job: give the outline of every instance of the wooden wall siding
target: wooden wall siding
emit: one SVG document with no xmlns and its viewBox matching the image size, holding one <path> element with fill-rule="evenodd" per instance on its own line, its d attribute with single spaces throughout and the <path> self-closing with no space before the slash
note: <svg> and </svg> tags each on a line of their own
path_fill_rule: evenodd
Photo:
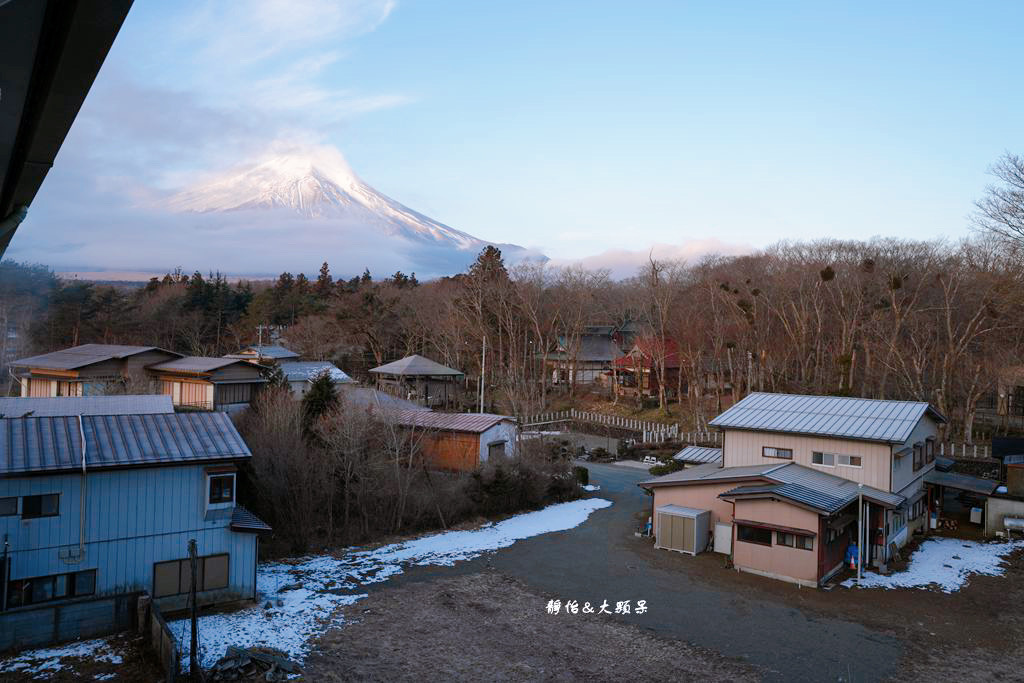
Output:
<svg viewBox="0 0 1024 683">
<path fill-rule="evenodd" d="M 141 373 L 148 366 L 176 359 L 179 356 L 162 351 L 154 350 L 134 355 L 121 361 L 123 374 L 130 374 Z"/>
<path fill-rule="evenodd" d="M 253 364 L 242 361 L 238 363 L 220 368 L 211 373 L 210 377 L 214 381 L 237 381 L 241 380 L 258 381 L 261 379 L 261 373 L 259 368 Z"/>
<path fill-rule="evenodd" d="M 171 395 L 174 405 L 211 409 L 214 407 L 214 385 L 208 382 L 200 380 L 185 380 L 174 378 L 176 379 L 166 379 L 161 381 L 161 390 L 163 394 Z"/>
<path fill-rule="evenodd" d="M 420 443 L 425 460 L 435 468 L 456 471 L 470 471 L 476 469 L 479 464 L 480 441 L 477 434 L 456 432 L 434 432 L 423 435 Z"/>
<path fill-rule="evenodd" d="M 152 591 L 152 565 L 156 562 L 187 557 L 187 540 L 196 538 L 201 556 L 225 552 L 231 553 L 229 588 L 223 595 L 252 596 L 256 536 L 229 531 L 227 517 L 205 520 L 205 471 L 202 465 L 95 472 L 89 474 L 86 495 L 86 555 L 82 563 L 70 564 L 59 556 L 62 549 L 77 549 L 79 541 L 81 475 L 60 475 L 0 480 L 0 497 L 60 493 L 60 513 L 58 517 L 24 520 L 19 516 L 0 517 L 0 532 L 8 535 L 12 580 L 86 569 L 97 569 L 97 594 L 110 594 L 143 590 Z"/>
<path fill-rule="evenodd" d="M 824 437 L 811 437 L 731 429 L 726 430 L 723 455 L 725 467 L 772 463 L 785 464 L 788 460 L 762 457 L 762 447 L 767 446 L 793 449 L 793 462 L 890 492 L 890 468 L 891 450 L 888 444 L 836 439 Z M 857 456 L 862 456 L 862 468 L 840 466 L 824 467 L 812 464 L 812 455 L 814 451 Z"/>
<path fill-rule="evenodd" d="M 234 404 L 243 404 L 250 403 L 254 395 L 260 384 L 240 383 L 234 383 L 230 384 L 215 384 L 214 399 L 213 399 L 215 406 Z"/>
<path fill-rule="evenodd" d="M 913 455 L 909 454 L 900 458 L 893 458 L 893 483 L 892 490 L 905 496 L 912 495 L 923 486 L 922 478 L 926 474 L 934 469 L 934 462 L 926 465 L 916 472 L 913 471 Z M 920 420 L 905 444 L 892 446 L 894 452 L 906 447 L 912 447 L 915 442 L 919 441 L 923 442 L 930 436 L 938 438 L 938 426 L 931 418 L 926 416 Z M 939 446 L 937 442 L 934 447 L 937 456 Z"/>
</svg>

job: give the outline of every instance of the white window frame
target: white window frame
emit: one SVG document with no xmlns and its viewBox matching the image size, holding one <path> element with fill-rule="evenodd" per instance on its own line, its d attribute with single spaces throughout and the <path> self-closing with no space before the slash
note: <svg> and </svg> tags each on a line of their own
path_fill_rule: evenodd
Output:
<svg viewBox="0 0 1024 683">
<path fill-rule="evenodd" d="M 814 451 L 812 453 L 811 466 L 834 468 L 836 461 L 836 455 L 832 453 Z M 818 463 L 814 462 L 814 455 L 822 455 L 822 462 Z M 828 464 L 824 462 L 826 457 L 831 458 L 832 463 Z"/>
<path fill-rule="evenodd" d="M 237 472 L 209 472 L 205 474 L 204 483 L 205 483 L 203 495 L 207 511 L 212 510 L 229 509 L 235 507 L 237 498 Z M 226 477 L 228 476 L 232 477 L 232 500 L 227 502 L 215 503 L 210 503 L 210 489 L 211 479 L 215 477 Z"/>
<path fill-rule="evenodd" d="M 836 465 L 846 467 L 860 469 L 863 467 L 863 456 L 854 455 L 836 454 L 834 456 Z M 855 465 L 849 460 L 856 457 L 862 463 Z M 847 459 L 846 463 L 842 462 L 843 457 Z"/>
</svg>

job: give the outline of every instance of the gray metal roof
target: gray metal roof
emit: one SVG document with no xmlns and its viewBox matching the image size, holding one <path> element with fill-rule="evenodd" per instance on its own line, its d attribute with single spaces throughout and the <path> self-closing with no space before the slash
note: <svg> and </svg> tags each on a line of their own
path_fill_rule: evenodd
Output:
<svg viewBox="0 0 1024 683">
<path fill-rule="evenodd" d="M 58 370 L 71 370 L 113 359 L 121 359 L 149 351 L 157 350 L 177 356 L 181 355 L 158 347 L 99 344 L 85 344 L 74 347 L 36 356 L 21 359 L 9 362 L 10 366 Z"/>
<path fill-rule="evenodd" d="M 866 399 L 856 398 L 762 393 L 752 393 L 712 420 L 710 424 L 716 427 L 821 436 L 893 443 L 904 443 L 922 417 L 927 414 L 940 423 L 946 419 L 925 402 Z"/>
<path fill-rule="evenodd" d="M 687 463 L 713 463 L 722 460 L 722 448 L 703 447 L 694 445 L 688 445 L 672 457 L 675 460 Z"/>
<path fill-rule="evenodd" d="M 671 473 L 639 483 L 641 487 L 702 483 L 726 480 L 739 480 L 763 477 L 774 470 L 783 467 L 786 463 L 776 463 L 723 468 L 719 461 L 705 464 Z"/>
<path fill-rule="evenodd" d="M 345 401 L 355 405 L 371 409 L 408 410 L 430 411 L 430 409 L 403 398 L 393 396 L 370 387 L 363 387 L 352 384 L 345 384 L 339 388 Z"/>
<path fill-rule="evenodd" d="M 412 355 L 372 369 L 371 373 L 405 376 L 460 376 L 464 374 L 460 371 L 440 364 L 427 358 L 417 355 Z"/>
<path fill-rule="evenodd" d="M 593 362 L 610 362 L 624 355 L 620 348 L 610 336 L 606 336 L 594 334 L 584 334 L 579 337 L 579 346 L 575 357 L 576 361 Z M 560 352 L 549 354 L 549 358 L 557 360 L 569 359 L 570 355 L 567 350 L 568 340 L 564 338 L 560 340 Z"/>
<path fill-rule="evenodd" d="M 991 495 L 996 489 L 1000 482 L 992 480 L 959 473 L 932 471 L 925 475 L 924 481 L 931 484 L 943 486 L 985 495 Z"/>
<path fill-rule="evenodd" d="M 261 348 L 254 346 L 248 347 L 234 354 L 225 355 L 226 358 L 245 359 L 250 359 L 258 357 L 273 359 L 286 359 L 299 358 L 300 354 L 279 345 L 266 345 Z"/>
<path fill-rule="evenodd" d="M 230 530 L 246 532 L 265 532 L 272 531 L 271 527 L 248 510 L 240 505 L 233 508 L 230 524 Z"/>
<path fill-rule="evenodd" d="M 85 436 L 87 469 L 166 465 L 250 458 L 251 453 L 227 415 L 219 412 L 69 417 L 37 417 L 0 419 L 0 476 L 46 472 L 80 471 L 82 466 L 82 442 L 79 419 Z"/>
<path fill-rule="evenodd" d="M 709 511 L 699 509 L 686 507 L 672 504 L 666 504 L 656 508 L 656 512 L 666 513 L 673 515 L 693 518 Z"/>
<path fill-rule="evenodd" d="M 286 361 L 278 364 L 280 368 L 289 382 L 310 381 L 324 372 L 329 372 L 334 382 L 338 383 L 355 381 L 332 363 L 325 361 Z"/>
<path fill-rule="evenodd" d="M 444 431 L 454 431 L 474 433 L 481 433 L 502 422 L 507 421 L 515 422 L 516 418 L 504 415 L 481 413 L 440 413 L 429 411 L 399 411 L 395 416 L 398 424 L 409 427 L 419 427 Z"/>
<path fill-rule="evenodd" d="M 237 359 L 222 357 L 189 356 L 148 366 L 148 369 L 158 371 L 196 373 L 207 373 L 231 365 L 245 362 Z M 253 367 L 251 364 L 243 367 Z"/>
<path fill-rule="evenodd" d="M 772 471 L 769 476 L 778 482 L 799 484 L 816 490 L 826 495 L 851 500 L 857 497 L 859 491 L 867 498 L 881 504 L 893 507 L 897 507 L 905 500 L 903 496 L 867 486 L 859 487 L 857 482 L 809 467 L 795 463 L 788 463 L 783 467 Z"/>
<path fill-rule="evenodd" d="M 112 395 L 108 396 L 63 397 L 32 397 L 0 398 L 0 417 L 34 417 L 94 415 L 157 414 L 174 412 L 171 395 Z"/>
<path fill-rule="evenodd" d="M 736 488 L 719 495 L 724 498 L 729 497 L 758 496 L 762 494 L 776 496 L 826 512 L 830 514 L 838 511 L 847 506 L 852 499 L 836 497 L 810 487 L 792 483 L 784 484 L 742 487 Z"/>
</svg>

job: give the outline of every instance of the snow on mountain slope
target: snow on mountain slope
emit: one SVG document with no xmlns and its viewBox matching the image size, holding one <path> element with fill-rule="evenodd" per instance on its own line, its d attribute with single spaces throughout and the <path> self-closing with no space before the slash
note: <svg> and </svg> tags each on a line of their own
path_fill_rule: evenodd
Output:
<svg viewBox="0 0 1024 683">
<path fill-rule="evenodd" d="M 202 213 L 270 209 L 284 209 L 309 219 L 329 222 L 333 219 L 349 226 L 358 226 L 414 241 L 466 251 L 478 251 L 489 243 L 423 215 L 380 193 L 361 180 L 352 170 L 338 151 L 332 148 L 316 147 L 289 154 L 275 155 L 178 193 L 167 200 L 166 207 L 173 211 Z M 503 245 L 515 250 L 515 245 Z"/>
</svg>

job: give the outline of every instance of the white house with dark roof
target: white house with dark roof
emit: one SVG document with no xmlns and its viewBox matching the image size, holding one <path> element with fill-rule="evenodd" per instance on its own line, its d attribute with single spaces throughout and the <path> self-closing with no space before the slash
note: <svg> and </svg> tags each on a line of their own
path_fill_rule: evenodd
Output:
<svg viewBox="0 0 1024 683">
<path fill-rule="evenodd" d="M 277 364 L 288 383 L 294 397 L 301 399 L 306 393 L 316 378 L 326 373 L 336 386 L 355 382 L 349 375 L 330 362 L 326 361 L 283 361 Z"/>
<path fill-rule="evenodd" d="M 734 565 L 739 569 L 809 585 L 818 585 L 842 567 L 848 547 L 861 539 L 859 550 L 865 565 L 881 565 L 889 561 L 892 548 L 902 546 L 926 520 L 925 482 L 934 469 L 935 441 L 945 418 L 925 402 L 753 393 L 709 422 L 723 432 L 721 459 L 641 483 L 654 494 L 654 534 L 666 518 L 657 511 L 667 505 L 710 510 L 716 550 L 732 553 Z"/>
<path fill-rule="evenodd" d="M 197 540 L 199 560 L 198 598 L 204 605 L 256 598 L 257 533 L 270 528 L 237 504 L 237 467 L 252 455 L 226 413 L 163 413 L 159 414 L 0 418 L 0 532 L 4 540 L 0 573 L 0 651 L 105 634 L 130 627 L 138 594 L 148 593 L 164 611 L 184 608 L 189 586 L 188 542 Z"/>
</svg>

